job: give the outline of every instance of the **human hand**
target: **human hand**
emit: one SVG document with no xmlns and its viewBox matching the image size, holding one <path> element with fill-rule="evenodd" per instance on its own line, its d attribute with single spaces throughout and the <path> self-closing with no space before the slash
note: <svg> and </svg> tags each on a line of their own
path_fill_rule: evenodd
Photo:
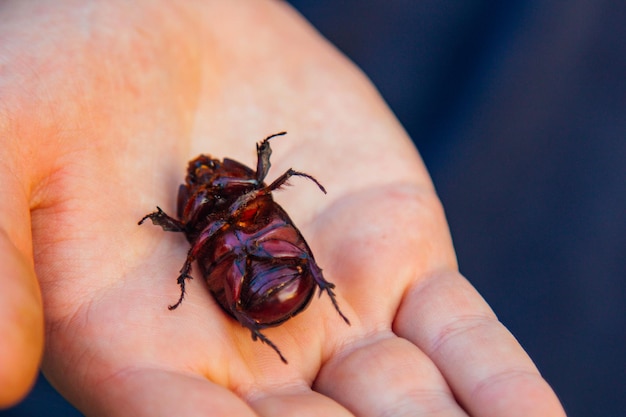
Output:
<svg viewBox="0 0 626 417">
<path fill-rule="evenodd" d="M 1 346 L 0 385 L 17 387 L 0 395 L 3 404 L 16 400 L 34 374 L 41 345 L 42 313 L 46 319 L 43 371 L 56 388 L 88 415 L 420 415 L 525 416 L 564 415 L 558 401 L 525 353 L 458 270 L 443 212 L 421 160 L 401 127 L 363 76 L 282 2 L 202 2 L 173 6 L 171 2 L 144 3 L 48 4 L 4 3 L 0 26 L 4 43 L 0 48 L 1 140 L 0 190 L 6 201 L 0 208 Z M 250 332 L 220 310 L 195 270 L 184 303 L 173 312 L 166 309 L 179 297 L 175 279 L 189 247 L 181 236 L 135 223 L 158 204 L 171 213 L 187 161 L 202 152 L 255 165 L 254 142 L 283 129 L 290 134 L 274 141 L 270 180 L 291 167 L 315 176 L 329 190 L 326 197 L 305 180 L 292 179 L 293 186 L 275 195 L 305 236 L 328 280 L 335 283 L 339 304 L 353 324 L 348 328 L 326 297 L 315 298 L 307 310 L 277 328 L 263 330 L 290 361 L 284 366 L 271 348 L 250 339 Z"/>
</svg>

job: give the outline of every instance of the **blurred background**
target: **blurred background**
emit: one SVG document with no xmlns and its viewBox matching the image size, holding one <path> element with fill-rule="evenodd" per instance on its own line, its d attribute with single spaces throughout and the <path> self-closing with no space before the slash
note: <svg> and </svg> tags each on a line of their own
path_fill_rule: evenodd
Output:
<svg viewBox="0 0 626 417">
<path fill-rule="evenodd" d="M 423 157 L 445 206 L 461 269 L 530 354 L 563 403 L 570 417 L 625 415 L 626 404 L 626 3 L 612 0 L 533 1 L 397 0 L 297 0 L 290 1 L 318 30 L 361 67 L 374 82 L 409 133 Z M 80 416 L 41 379 L 27 400 L 0 416 Z"/>
</svg>

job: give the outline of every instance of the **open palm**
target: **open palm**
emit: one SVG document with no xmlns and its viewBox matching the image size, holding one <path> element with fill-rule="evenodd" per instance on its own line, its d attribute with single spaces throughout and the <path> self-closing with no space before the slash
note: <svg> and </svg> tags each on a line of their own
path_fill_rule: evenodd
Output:
<svg viewBox="0 0 626 417">
<path fill-rule="evenodd" d="M 408 138 L 367 80 L 284 4 L 277 2 L 217 1 L 173 7 L 171 2 L 147 2 L 142 8 L 114 2 L 80 7 L 55 3 L 33 11 L 26 5 L 7 7 L 0 29 L 12 35 L 2 54 L 9 63 L 0 74 L 3 125 L 0 172 L 3 195 L 9 197 L 1 210 L 2 280 L 12 280 L 1 300 L 3 314 L 17 308 L 23 313 L 9 330 L 23 335 L 5 349 L 33 369 L 39 345 L 40 289 L 46 325 L 43 369 L 50 381 L 83 412 L 92 415 L 359 415 L 534 416 L 562 414 L 560 405 L 527 356 L 471 286 L 459 275 L 443 212 L 427 174 Z M 254 142 L 284 129 L 290 134 L 274 140 L 270 181 L 291 167 L 315 176 L 329 192 L 324 196 L 313 183 L 295 177 L 275 196 L 305 236 L 327 280 L 336 284 L 337 301 L 353 325 L 345 325 L 326 296 L 315 298 L 307 310 L 277 328 L 263 330 L 290 362 L 286 366 L 269 346 L 251 340 L 250 331 L 225 314 L 213 300 L 196 268 L 184 302 L 173 312 L 166 308 L 178 299 L 177 275 L 189 248 L 183 236 L 136 222 L 157 205 L 174 214 L 176 193 L 188 160 L 200 153 L 231 158 L 255 167 Z M 32 35 L 40 27 L 48 28 L 47 35 Z"/>
</svg>

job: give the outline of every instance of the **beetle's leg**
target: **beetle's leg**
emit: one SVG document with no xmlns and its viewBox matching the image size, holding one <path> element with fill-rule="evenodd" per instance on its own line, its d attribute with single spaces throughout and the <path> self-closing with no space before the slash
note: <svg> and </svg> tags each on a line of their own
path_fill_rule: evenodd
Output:
<svg viewBox="0 0 626 417">
<path fill-rule="evenodd" d="M 175 309 L 182 303 L 185 293 L 185 280 L 194 278 L 190 274 L 193 262 L 196 258 L 200 250 L 204 247 L 205 243 L 213 237 L 214 233 L 224 226 L 227 222 L 220 220 L 212 223 L 210 227 L 205 228 L 202 232 L 196 239 L 192 247 L 189 249 L 186 260 L 180 271 L 180 274 L 177 281 L 181 289 L 181 294 L 178 301 L 173 305 L 168 306 L 169 311 Z"/>
<path fill-rule="evenodd" d="M 264 140 L 257 144 L 257 162 L 256 179 L 260 185 L 266 176 L 271 166 L 270 161 L 270 157 L 272 152 L 270 147 L 269 140 L 274 137 L 284 135 L 287 133 L 285 132 L 281 132 L 268 136 Z"/>
<path fill-rule="evenodd" d="M 322 192 L 326 193 L 325 188 L 313 177 L 311 175 L 290 169 L 287 171 L 268 186 L 260 189 L 254 189 L 238 197 L 229 209 L 229 214 L 232 218 L 236 218 L 247 205 L 252 201 L 261 196 L 270 195 L 272 191 L 276 190 L 286 183 L 291 176 L 301 176 L 310 179 L 319 187 Z"/>
<path fill-rule="evenodd" d="M 250 329 L 252 333 L 252 338 L 255 342 L 258 339 L 269 346 L 278 354 L 280 358 L 283 363 L 288 364 L 287 360 L 286 359 L 276 345 L 269 339 L 264 335 L 257 329 Z"/>
<path fill-rule="evenodd" d="M 184 231 L 184 224 L 178 220 L 171 217 L 164 212 L 161 208 L 157 206 L 157 211 L 156 211 L 145 216 L 138 222 L 138 226 L 142 224 L 148 219 L 150 219 L 154 225 L 161 226 L 165 231 L 182 232 Z"/>
<path fill-rule="evenodd" d="M 250 330 L 253 341 L 255 341 L 258 339 L 272 348 L 279 356 L 282 362 L 286 364 L 288 363 L 286 359 L 282 354 L 278 347 L 268 338 L 260 332 L 258 324 L 256 322 L 246 315 L 241 313 L 237 308 L 237 306 L 233 306 L 231 310 L 235 317 L 242 325 Z"/>
<path fill-rule="evenodd" d="M 161 208 L 157 206 L 157 211 L 156 211 L 145 216 L 137 223 L 140 225 L 149 218 L 154 224 L 160 226 L 166 231 L 183 232 L 184 230 L 184 224 L 178 220 L 171 217 L 164 212 Z M 189 252 L 185 262 L 180 271 L 180 275 L 178 276 L 177 281 L 181 289 L 181 295 L 176 303 L 168 306 L 169 311 L 175 309 L 182 303 L 185 293 L 185 280 L 193 278 L 189 273 L 191 270 L 191 265 L 194 259 L 192 252 L 193 247 Z"/>
<path fill-rule="evenodd" d="M 293 176 L 299 176 L 307 178 L 314 182 L 320 189 L 320 190 L 326 194 L 326 190 L 315 178 L 308 174 L 302 172 L 296 171 L 290 168 L 273 182 L 263 190 L 267 193 L 275 190 L 279 188 L 286 183 L 289 178 Z"/>
<path fill-rule="evenodd" d="M 168 310 L 173 310 L 177 308 L 182 302 L 185 295 L 185 279 L 192 279 L 192 276 L 190 274 L 192 263 L 194 259 L 192 252 L 193 248 L 191 248 L 184 264 L 180 271 L 180 274 L 177 279 L 177 282 L 180 287 L 181 291 L 180 297 L 176 303 L 168 306 Z"/>
<path fill-rule="evenodd" d="M 268 186 L 263 188 L 251 190 L 251 191 L 239 197 L 231 206 L 228 213 L 233 217 L 236 217 L 247 205 L 250 202 L 261 196 L 268 195 L 273 191 L 284 185 L 291 176 L 301 176 L 311 180 L 325 193 L 327 193 L 325 189 L 315 178 L 308 174 L 289 169 Z"/>
<path fill-rule="evenodd" d="M 351 325 L 349 319 L 344 315 L 339 307 L 335 294 L 333 290 L 335 288 L 335 284 L 325 280 L 322 274 L 321 270 L 317 265 L 314 260 L 308 258 L 308 260 L 314 281 L 316 282 L 320 289 L 319 296 L 321 296 L 322 292 L 326 290 L 326 292 L 330 298 L 333 305 L 338 313 L 347 324 Z"/>
<path fill-rule="evenodd" d="M 177 198 L 177 214 L 178 218 L 183 218 L 183 215 L 186 202 L 188 202 L 189 198 L 189 187 L 185 184 L 180 184 L 178 193 Z"/>
</svg>

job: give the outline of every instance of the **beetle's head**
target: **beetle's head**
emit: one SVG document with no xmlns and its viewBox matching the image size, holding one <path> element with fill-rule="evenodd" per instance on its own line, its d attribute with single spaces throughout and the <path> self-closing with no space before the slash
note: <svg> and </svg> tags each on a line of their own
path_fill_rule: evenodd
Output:
<svg viewBox="0 0 626 417">
<path fill-rule="evenodd" d="M 187 184 L 193 186 L 199 184 L 211 183 L 217 170 L 219 170 L 220 165 L 220 161 L 205 155 L 201 155 L 190 161 L 188 167 L 186 180 Z"/>
</svg>

